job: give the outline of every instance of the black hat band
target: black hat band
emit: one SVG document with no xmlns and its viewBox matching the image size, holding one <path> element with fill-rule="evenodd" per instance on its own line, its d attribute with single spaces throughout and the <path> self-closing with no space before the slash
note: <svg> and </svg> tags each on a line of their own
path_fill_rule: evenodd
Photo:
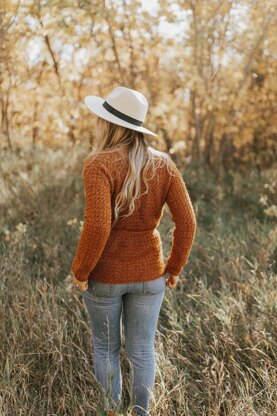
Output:
<svg viewBox="0 0 277 416">
<path fill-rule="evenodd" d="M 127 115 L 119 111 L 113 107 L 105 101 L 102 105 L 106 110 L 119 118 L 129 123 L 137 126 L 141 126 L 143 122 Z"/>
</svg>

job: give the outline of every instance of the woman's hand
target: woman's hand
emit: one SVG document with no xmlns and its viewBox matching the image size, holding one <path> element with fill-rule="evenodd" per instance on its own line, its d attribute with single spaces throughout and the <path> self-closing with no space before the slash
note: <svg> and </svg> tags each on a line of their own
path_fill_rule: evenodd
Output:
<svg viewBox="0 0 277 416">
<path fill-rule="evenodd" d="M 175 276 L 171 274 L 170 273 L 170 277 L 166 280 L 166 284 L 168 287 L 172 289 L 176 287 L 179 280 L 179 276 Z"/>
<path fill-rule="evenodd" d="M 82 291 L 83 291 L 87 290 L 88 286 L 88 281 L 80 281 L 76 279 L 74 275 L 72 276 L 73 280 L 73 281 L 78 288 Z"/>
</svg>

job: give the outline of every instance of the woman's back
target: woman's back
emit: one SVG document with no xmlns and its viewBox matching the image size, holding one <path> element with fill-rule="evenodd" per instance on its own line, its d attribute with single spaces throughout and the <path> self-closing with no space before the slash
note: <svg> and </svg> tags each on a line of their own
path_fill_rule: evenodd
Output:
<svg viewBox="0 0 277 416">
<path fill-rule="evenodd" d="M 75 258 L 72 265 L 72 270 L 78 279 L 84 281 L 89 278 L 108 283 L 123 283 L 156 279 L 167 272 L 178 275 L 187 261 L 194 237 L 196 228 L 196 221 L 192 205 L 184 182 L 175 164 L 171 159 L 169 169 L 159 152 L 155 151 L 155 162 L 156 168 L 154 176 L 150 167 L 147 174 L 147 193 L 145 183 L 141 180 L 140 196 L 136 199 L 134 210 L 130 216 L 121 217 L 114 223 L 114 210 L 117 197 L 123 186 L 128 169 L 128 149 L 126 145 L 123 150 L 99 154 L 96 158 L 88 156 L 84 163 L 83 173 L 86 201 L 83 230 Z M 165 202 L 169 206 L 175 226 L 171 253 L 166 264 L 164 264 L 161 236 L 156 228 L 161 219 Z"/>
</svg>

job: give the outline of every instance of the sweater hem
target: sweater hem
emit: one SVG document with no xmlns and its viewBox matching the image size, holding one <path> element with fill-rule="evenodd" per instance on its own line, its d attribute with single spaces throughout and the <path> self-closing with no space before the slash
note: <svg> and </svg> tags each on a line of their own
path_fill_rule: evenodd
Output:
<svg viewBox="0 0 277 416">
<path fill-rule="evenodd" d="M 106 275 L 104 278 L 100 275 L 96 275 L 92 277 L 89 277 L 89 280 L 93 280 L 104 283 L 111 284 L 119 284 L 136 283 L 154 280 L 159 278 L 165 274 L 164 269 L 163 271 L 154 275 L 150 275 L 148 278 L 147 274 L 144 278 L 139 277 L 135 278 L 129 277 L 131 278 L 122 278 L 122 275 L 118 280 L 114 278 L 115 279 L 111 280 L 110 275 L 108 280 Z"/>
</svg>

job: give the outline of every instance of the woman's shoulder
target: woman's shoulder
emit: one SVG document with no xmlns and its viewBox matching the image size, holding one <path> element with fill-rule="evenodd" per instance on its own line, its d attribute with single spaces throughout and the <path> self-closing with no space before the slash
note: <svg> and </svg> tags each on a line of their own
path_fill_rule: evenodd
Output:
<svg viewBox="0 0 277 416">
<path fill-rule="evenodd" d="M 88 154 L 85 160 L 88 163 L 92 163 L 93 160 L 94 162 L 99 164 L 104 163 L 104 164 L 110 161 L 113 161 L 119 159 L 126 158 L 128 155 L 127 148 L 117 148 L 113 149 L 109 148 L 111 149 L 107 149 L 100 151 L 93 151 Z"/>
<path fill-rule="evenodd" d="M 107 176 L 111 182 L 115 176 L 115 173 L 118 169 L 118 163 L 115 162 L 119 161 L 122 165 L 123 159 L 127 159 L 121 151 L 117 150 L 109 151 L 93 152 L 89 153 L 85 158 L 83 164 L 83 175 L 86 170 L 91 174 L 95 174 L 101 172 Z"/>
<path fill-rule="evenodd" d="M 155 149 L 149 146 L 148 150 L 151 152 L 151 157 L 156 166 L 160 168 L 163 168 L 163 170 L 168 172 L 169 174 L 174 168 L 174 162 L 169 153 L 168 153 L 164 151 Z"/>
<path fill-rule="evenodd" d="M 111 160 L 111 155 L 104 152 L 92 152 L 88 154 L 87 155 L 84 160 L 84 166 L 97 166 L 106 165 L 106 164 L 110 158 Z"/>
</svg>

